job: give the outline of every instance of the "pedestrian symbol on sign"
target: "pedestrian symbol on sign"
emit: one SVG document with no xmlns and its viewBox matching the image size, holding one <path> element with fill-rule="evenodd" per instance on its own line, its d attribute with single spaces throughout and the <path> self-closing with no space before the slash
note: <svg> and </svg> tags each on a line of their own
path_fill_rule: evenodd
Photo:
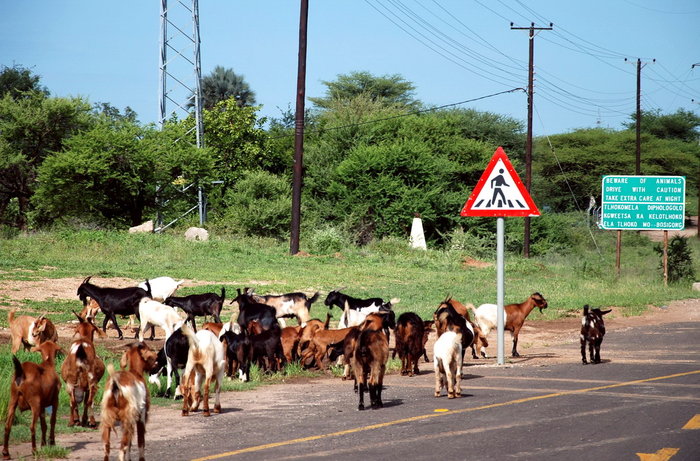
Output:
<svg viewBox="0 0 700 461">
<path fill-rule="evenodd" d="M 538 216 L 539 212 L 533 202 L 528 192 L 522 183 L 502 148 L 498 148 L 462 210 L 462 216 Z"/>
</svg>

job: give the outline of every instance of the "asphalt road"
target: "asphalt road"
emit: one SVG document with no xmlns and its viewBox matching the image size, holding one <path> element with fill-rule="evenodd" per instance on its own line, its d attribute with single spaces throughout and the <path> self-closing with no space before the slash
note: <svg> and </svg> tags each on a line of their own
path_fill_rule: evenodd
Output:
<svg viewBox="0 0 700 461">
<path fill-rule="evenodd" d="M 248 392 L 228 393 L 223 401 L 224 413 L 207 418 L 197 413 L 185 419 L 172 410 L 170 419 L 152 418 L 147 431 L 147 458 L 163 460 L 284 460 L 288 459 L 475 460 L 535 459 L 540 460 L 700 460 L 700 323 L 690 322 L 632 328 L 606 335 L 602 350 L 603 364 L 582 366 L 580 358 L 567 363 L 536 366 L 503 366 L 465 365 L 461 399 L 433 398 L 434 375 L 427 365 L 423 374 L 412 378 L 393 375 L 385 379 L 384 409 L 359 411 L 351 383 L 335 378 L 295 385 L 281 384 Z M 188 427 L 187 431 L 178 430 L 176 439 L 167 434 L 169 424 Z M 569 355 L 575 358 L 577 346 L 569 344 Z"/>
</svg>

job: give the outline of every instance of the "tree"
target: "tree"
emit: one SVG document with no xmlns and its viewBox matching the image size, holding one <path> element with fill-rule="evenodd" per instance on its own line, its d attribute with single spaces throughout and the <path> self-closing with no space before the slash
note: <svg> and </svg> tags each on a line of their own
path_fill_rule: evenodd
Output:
<svg viewBox="0 0 700 461">
<path fill-rule="evenodd" d="M 327 88 L 325 97 L 312 97 L 308 99 L 320 109 L 330 109 L 334 101 L 347 102 L 360 95 L 366 95 L 372 100 L 380 102 L 385 105 L 393 105 L 401 107 L 417 108 L 421 103 L 414 98 L 415 86 L 398 74 L 391 75 L 375 76 L 368 72 L 363 71 L 347 74 L 339 74 L 336 81 L 322 81 Z"/>
<path fill-rule="evenodd" d="M 34 91 L 27 97 L 15 100 L 8 93 L 0 101 L 0 215 L 7 224 L 26 231 L 28 225 L 27 218 L 30 207 L 30 201 L 36 186 L 37 169 L 49 153 L 61 150 L 66 140 L 72 135 L 90 126 L 94 120 L 90 113 L 90 106 L 81 99 L 47 98 L 43 93 Z M 5 215 L 12 200 L 16 200 L 16 215 L 9 221 Z"/>
<path fill-rule="evenodd" d="M 700 126 L 700 117 L 692 112 L 681 109 L 672 114 L 663 115 L 659 109 L 652 111 L 642 111 L 640 131 L 651 134 L 656 137 L 662 139 L 675 139 L 687 142 L 697 142 L 700 137 L 698 130 Z M 631 116 L 632 122 L 623 124 L 630 130 L 636 129 L 636 113 Z"/>
<path fill-rule="evenodd" d="M 219 102 L 233 98 L 240 107 L 256 105 L 255 93 L 245 81 L 243 76 L 237 74 L 230 68 L 225 68 L 221 66 L 216 66 L 210 75 L 201 78 L 202 105 L 202 109 L 211 109 Z M 187 106 L 191 108 L 194 106 L 193 98 Z"/>
<path fill-rule="evenodd" d="M 180 178 L 186 178 L 187 182 L 201 183 L 207 178 L 212 168 L 213 162 L 207 149 L 199 149 L 186 142 L 173 142 L 186 134 L 181 124 L 167 124 L 162 131 L 150 125 L 143 127 L 128 119 L 113 120 L 105 116 L 96 126 L 67 140 L 64 149 L 47 157 L 39 170 L 39 187 L 34 198 L 41 223 L 51 223 L 60 220 L 75 219 L 103 226 L 132 226 L 142 223 L 146 214 L 155 210 L 158 189 Z"/>
<path fill-rule="evenodd" d="M 45 96 L 49 95 L 48 89 L 40 85 L 40 77 L 32 74 L 30 70 L 17 65 L 11 67 L 3 66 L 0 72 L 0 99 L 7 94 L 14 99 L 18 99 L 31 97 L 31 93 L 37 92 Z"/>
</svg>

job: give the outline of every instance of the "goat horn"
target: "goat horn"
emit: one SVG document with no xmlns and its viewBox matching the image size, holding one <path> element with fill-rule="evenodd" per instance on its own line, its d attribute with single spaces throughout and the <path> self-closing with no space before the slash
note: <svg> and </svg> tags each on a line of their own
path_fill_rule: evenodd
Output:
<svg viewBox="0 0 700 461">
<path fill-rule="evenodd" d="M 85 322 L 85 318 L 84 320 L 79 314 L 74 311 L 72 311 L 77 318 L 78 318 L 81 323 Z"/>
<path fill-rule="evenodd" d="M 85 278 L 82 283 L 84 284 L 89 282 L 92 276 L 89 276 Z"/>
</svg>

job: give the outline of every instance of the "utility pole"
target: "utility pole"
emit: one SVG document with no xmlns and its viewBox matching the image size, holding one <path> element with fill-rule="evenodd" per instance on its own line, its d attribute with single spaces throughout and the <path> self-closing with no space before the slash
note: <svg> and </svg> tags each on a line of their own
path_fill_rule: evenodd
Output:
<svg viewBox="0 0 700 461">
<path fill-rule="evenodd" d="M 532 121 L 533 117 L 534 71 L 534 41 L 535 31 L 546 30 L 552 30 L 554 24 L 550 23 L 548 27 L 535 27 L 534 21 L 530 27 L 515 27 L 511 21 L 511 30 L 529 30 L 529 59 L 528 82 L 527 119 L 527 131 L 525 160 L 526 166 L 525 185 L 528 192 L 531 192 L 532 168 Z M 530 218 L 525 216 L 524 225 L 524 233 L 523 256 L 528 259 L 530 255 Z"/>
<path fill-rule="evenodd" d="M 638 57 L 636 64 L 636 80 L 637 84 L 636 89 L 636 152 L 635 175 L 641 175 L 641 120 L 642 116 L 641 109 L 641 69 L 647 64 L 642 62 Z M 627 57 L 624 61 L 628 61 Z M 654 58 L 652 62 L 656 62 Z"/>
<path fill-rule="evenodd" d="M 307 28 L 308 16 L 308 0 L 301 0 L 300 15 L 299 38 L 298 65 L 297 92 L 295 122 L 295 148 L 293 172 L 292 205 L 290 237 L 290 254 L 294 255 L 299 252 L 301 195 L 303 173 L 303 144 L 304 128 L 305 94 L 306 64 Z"/>
<path fill-rule="evenodd" d="M 700 239 L 700 182 L 699 180 L 697 185 L 698 191 L 698 216 L 696 224 L 698 228 L 697 234 L 697 238 Z M 691 70 L 693 70 L 696 66 L 700 66 L 700 62 L 691 65 Z M 695 99 L 691 99 L 691 102 L 696 103 L 698 103 Z M 698 143 L 700 144 L 700 139 L 698 139 Z"/>
</svg>

